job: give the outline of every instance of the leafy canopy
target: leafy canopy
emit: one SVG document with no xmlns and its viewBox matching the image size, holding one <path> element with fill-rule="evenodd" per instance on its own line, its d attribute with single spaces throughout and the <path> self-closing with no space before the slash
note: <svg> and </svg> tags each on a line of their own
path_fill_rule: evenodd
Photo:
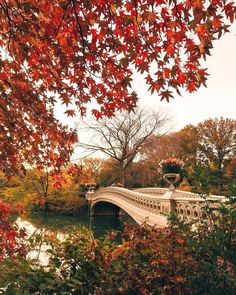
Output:
<svg viewBox="0 0 236 295">
<path fill-rule="evenodd" d="M 228 25 L 234 21 L 236 13 L 236 7 L 233 1 L 227 0 L 106 0 L 60 0 L 42 1 L 2 0 L 0 4 L 0 116 L 0 168 L 16 172 L 16 163 L 25 161 L 34 162 L 40 167 L 45 165 L 58 167 L 67 160 L 72 150 L 72 145 L 76 140 L 76 134 L 61 125 L 54 117 L 53 110 L 56 100 L 68 106 L 66 112 L 68 116 L 75 116 L 77 107 L 83 116 L 86 111 L 86 104 L 91 101 L 96 101 L 101 107 L 92 111 L 98 119 L 103 115 L 110 116 L 118 109 L 132 109 L 136 104 L 137 96 L 131 85 L 133 68 L 143 73 L 151 92 L 157 92 L 162 99 L 169 101 L 175 91 L 179 94 L 181 88 L 190 92 L 194 91 L 206 82 L 207 70 L 200 67 L 200 59 L 209 54 L 213 46 L 212 42 L 228 30 Z"/>
</svg>

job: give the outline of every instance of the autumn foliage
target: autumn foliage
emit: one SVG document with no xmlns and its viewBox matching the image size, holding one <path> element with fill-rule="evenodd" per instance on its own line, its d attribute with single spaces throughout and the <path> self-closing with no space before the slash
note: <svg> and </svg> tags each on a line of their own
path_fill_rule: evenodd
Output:
<svg viewBox="0 0 236 295">
<path fill-rule="evenodd" d="M 161 161 L 160 165 L 163 173 L 180 173 L 180 172 L 184 165 L 184 162 L 181 160 L 177 158 L 168 158 L 168 159 Z"/>
<path fill-rule="evenodd" d="M 206 82 L 207 72 L 200 65 L 200 59 L 210 54 L 214 39 L 220 38 L 222 34 L 228 31 L 229 24 L 235 20 L 236 7 L 233 1 L 223 0 L 206 1 L 202 0 L 136 0 L 132 1 L 112 0 L 85 1 L 81 0 L 24 1 L 14 0 L 5 1 L 1 0 L 0 5 L 0 93 L 0 129 L 0 166 L 6 173 L 15 172 L 19 169 L 16 164 L 24 161 L 36 164 L 40 169 L 44 165 L 59 167 L 67 160 L 72 151 L 72 145 L 76 140 L 76 134 L 61 125 L 55 118 L 53 110 L 57 102 L 64 104 L 67 108 L 66 112 L 68 116 L 75 116 L 78 110 L 83 116 L 86 111 L 86 103 L 96 101 L 100 107 L 92 111 L 98 119 L 103 115 L 110 116 L 118 109 L 131 109 L 136 105 L 137 95 L 131 86 L 133 69 L 143 74 L 151 92 L 157 92 L 162 100 L 168 100 L 181 90 L 193 92 Z"/>
<path fill-rule="evenodd" d="M 205 210 L 207 219 L 191 221 L 185 220 L 179 220 L 173 215 L 169 225 L 166 229 L 151 228 L 145 225 L 141 226 L 127 226 L 124 232 L 119 238 L 121 242 L 117 243 L 117 233 L 110 232 L 105 239 L 97 240 L 93 239 L 89 234 L 82 231 L 69 234 L 63 241 L 51 237 L 46 241 L 53 247 L 48 250 L 50 256 L 50 263 L 45 267 L 38 265 L 36 260 L 21 260 L 18 265 L 9 259 L 0 264 L 0 288 L 7 286 L 8 294 L 21 294 L 21 289 L 30 294 L 96 294 L 100 295 L 107 294 L 123 294 L 152 295 L 156 294 L 175 295 L 192 294 L 222 295 L 235 294 L 236 289 L 235 270 L 235 224 L 236 220 L 235 209 L 235 203 L 228 203 L 213 209 L 206 205 Z"/>
<path fill-rule="evenodd" d="M 13 225 L 12 226 L 9 220 L 11 215 L 13 211 L 13 206 L 9 206 L 11 205 L 4 203 L 1 199 L 0 201 L 0 262 L 5 258 L 7 257 L 11 257 L 16 258 L 17 255 L 22 255 L 20 256 L 24 257 L 26 253 L 25 251 L 25 247 L 23 242 L 26 235 L 25 230 L 20 228 L 19 232 Z"/>
</svg>

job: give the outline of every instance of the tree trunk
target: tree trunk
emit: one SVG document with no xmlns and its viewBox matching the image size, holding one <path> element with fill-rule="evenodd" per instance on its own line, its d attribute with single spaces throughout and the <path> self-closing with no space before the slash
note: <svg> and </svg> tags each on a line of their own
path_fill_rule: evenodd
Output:
<svg viewBox="0 0 236 295">
<path fill-rule="evenodd" d="M 122 168 L 122 183 L 123 187 L 126 187 L 126 170 L 123 166 Z"/>
<path fill-rule="evenodd" d="M 121 177 L 121 184 L 124 186 L 122 187 L 126 187 L 126 173 L 127 167 L 122 163 L 120 163 Z"/>
<path fill-rule="evenodd" d="M 48 199 L 45 199 L 44 204 L 44 211 L 47 212 L 49 211 L 49 204 L 47 200 Z"/>
</svg>

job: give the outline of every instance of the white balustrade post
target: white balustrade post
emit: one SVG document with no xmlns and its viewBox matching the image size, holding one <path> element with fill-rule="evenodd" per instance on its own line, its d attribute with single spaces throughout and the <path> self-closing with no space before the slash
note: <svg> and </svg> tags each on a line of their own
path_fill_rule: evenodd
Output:
<svg viewBox="0 0 236 295">
<path fill-rule="evenodd" d="M 176 193 L 176 190 L 174 189 L 170 189 L 172 190 L 168 190 L 164 195 L 163 194 L 164 200 L 162 200 L 162 213 L 170 213 L 175 211 L 175 204 L 174 197 Z"/>
</svg>

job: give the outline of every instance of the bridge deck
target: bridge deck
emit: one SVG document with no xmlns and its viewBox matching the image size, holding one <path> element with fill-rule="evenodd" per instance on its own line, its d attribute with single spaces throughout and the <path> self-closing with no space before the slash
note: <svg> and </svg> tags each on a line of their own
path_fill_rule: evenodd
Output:
<svg viewBox="0 0 236 295">
<path fill-rule="evenodd" d="M 108 187 L 106 188 L 102 188 L 94 193 L 88 193 L 86 197 L 90 204 L 90 210 L 91 214 L 94 214 L 94 209 L 97 203 L 104 202 L 112 203 L 125 211 L 136 221 L 140 224 L 141 223 L 146 222 L 151 225 L 156 225 L 160 227 L 165 227 L 167 224 L 167 220 L 166 215 L 171 212 L 177 211 L 182 217 L 191 218 L 197 218 L 202 217 L 202 206 L 205 205 L 206 200 L 223 201 L 226 199 L 222 196 L 212 196 L 207 198 L 204 198 L 199 195 L 187 192 L 176 190 L 171 190 L 163 188 L 145 188 L 133 190 L 117 187 Z"/>
</svg>

